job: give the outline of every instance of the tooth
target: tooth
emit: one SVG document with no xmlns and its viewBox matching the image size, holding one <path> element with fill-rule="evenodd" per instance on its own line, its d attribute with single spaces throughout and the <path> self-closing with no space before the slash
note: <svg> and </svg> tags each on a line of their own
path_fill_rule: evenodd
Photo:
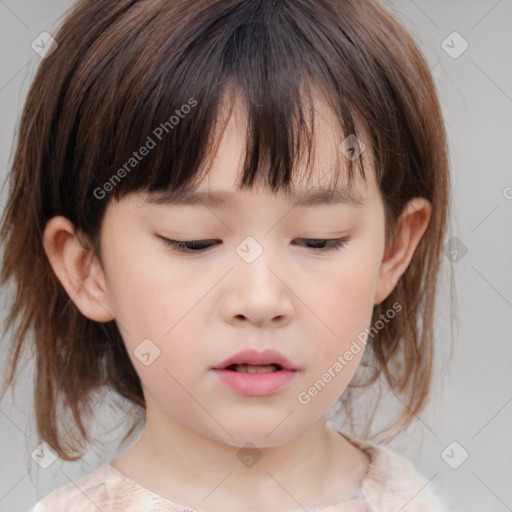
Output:
<svg viewBox="0 0 512 512">
<path fill-rule="evenodd" d="M 274 366 L 270 365 L 263 365 L 259 366 L 249 365 L 236 365 L 235 370 L 235 371 L 243 373 L 252 373 L 250 374 L 259 373 L 265 373 L 278 371 Z"/>
</svg>

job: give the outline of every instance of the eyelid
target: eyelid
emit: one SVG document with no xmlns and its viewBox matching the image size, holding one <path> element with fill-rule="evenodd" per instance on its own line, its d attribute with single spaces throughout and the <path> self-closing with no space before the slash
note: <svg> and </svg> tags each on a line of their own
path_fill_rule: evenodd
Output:
<svg viewBox="0 0 512 512">
<path fill-rule="evenodd" d="M 212 242 L 215 244 L 218 240 L 211 239 L 191 240 L 181 241 L 169 239 L 164 237 L 160 237 L 171 250 L 179 253 L 188 254 L 201 254 L 208 249 L 212 248 Z M 295 239 L 310 242 L 326 242 L 326 246 L 321 248 L 305 247 L 317 252 L 329 252 L 343 248 L 351 238 L 348 236 L 335 238 L 303 238 Z M 200 247 L 204 245 L 208 245 L 203 248 Z"/>
</svg>

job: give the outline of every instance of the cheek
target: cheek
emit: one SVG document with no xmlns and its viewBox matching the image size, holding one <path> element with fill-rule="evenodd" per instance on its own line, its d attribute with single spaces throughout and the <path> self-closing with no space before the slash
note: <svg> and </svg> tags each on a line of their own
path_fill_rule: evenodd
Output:
<svg viewBox="0 0 512 512">
<path fill-rule="evenodd" d="M 374 305 L 373 301 L 379 262 L 375 255 L 378 251 L 375 247 L 371 248 L 365 243 L 353 244 L 351 251 L 340 257 L 340 264 L 329 273 L 329 279 L 317 280 L 309 280 L 309 290 L 315 290 L 314 296 L 310 294 L 309 299 L 314 306 L 314 310 L 322 320 L 322 322 L 315 318 L 316 333 L 311 332 L 311 339 L 316 340 L 314 361 L 311 369 L 315 379 L 319 379 L 326 384 L 325 389 L 319 395 L 318 404 L 328 405 L 336 400 L 348 385 L 356 371 L 364 353 Z M 306 386 L 310 386 L 314 383 L 308 381 Z"/>
<path fill-rule="evenodd" d="M 112 302 L 116 318 L 126 347 L 134 366 L 142 381 L 156 394 L 162 387 L 181 396 L 183 392 L 171 376 L 175 376 L 181 382 L 193 378 L 199 372 L 193 371 L 206 365 L 205 358 L 201 344 L 194 341 L 193 337 L 198 329 L 202 330 L 198 323 L 199 319 L 208 317 L 209 313 L 205 310 L 207 303 L 201 299 L 218 279 L 217 275 L 210 276 L 206 270 L 191 272 L 175 261 L 171 266 L 164 250 L 157 259 L 153 256 L 153 265 L 145 264 L 148 260 L 139 251 L 118 259 L 112 271 Z M 146 358 L 155 361 L 146 367 L 142 353 L 150 353 Z M 188 397 L 183 395 L 184 401 Z"/>
<path fill-rule="evenodd" d="M 352 266 L 349 271 L 341 273 L 337 278 L 333 278 L 332 284 L 329 288 L 329 298 L 325 306 L 325 310 L 332 325 L 332 329 L 337 333 L 346 335 L 349 334 L 354 335 L 353 330 L 364 328 L 369 320 L 373 306 L 373 300 L 375 281 L 375 277 L 367 267 L 361 264 Z"/>
<path fill-rule="evenodd" d="M 183 262 L 172 260 L 163 248 L 155 250 L 154 241 L 144 250 L 143 243 L 130 251 L 120 244 L 112 249 L 116 254 L 116 258 L 109 261 L 109 295 L 112 308 L 117 321 L 126 326 L 126 330 L 134 337 L 162 337 L 195 305 L 208 287 L 208 273 L 201 271 L 195 266 L 196 272 L 191 273 Z"/>
<path fill-rule="evenodd" d="M 358 332 L 368 326 L 374 305 L 374 296 L 378 273 L 378 262 L 362 245 L 358 248 L 354 245 L 352 251 L 341 257 L 339 265 L 330 267 L 328 278 L 320 280 L 308 279 L 304 290 L 315 290 L 313 295 L 309 292 L 309 299 L 326 325 L 324 332 L 330 334 L 330 338 L 347 341 L 347 337 L 357 336 Z"/>
</svg>

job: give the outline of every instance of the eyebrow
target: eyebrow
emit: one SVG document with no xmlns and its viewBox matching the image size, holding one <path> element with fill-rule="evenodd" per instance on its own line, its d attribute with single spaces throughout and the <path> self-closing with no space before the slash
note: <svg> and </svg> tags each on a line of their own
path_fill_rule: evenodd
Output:
<svg viewBox="0 0 512 512">
<path fill-rule="evenodd" d="M 232 203 L 232 197 L 237 195 L 231 192 L 225 191 L 164 191 L 149 193 L 146 202 L 150 204 L 170 206 L 190 206 L 203 205 L 215 207 L 222 207 Z M 345 204 L 351 206 L 361 206 L 367 203 L 362 196 L 356 192 L 345 189 L 340 189 L 312 188 L 298 194 L 294 193 L 284 196 L 287 199 L 293 201 L 295 206 L 302 207 L 308 207 L 322 205 L 328 205 Z"/>
</svg>

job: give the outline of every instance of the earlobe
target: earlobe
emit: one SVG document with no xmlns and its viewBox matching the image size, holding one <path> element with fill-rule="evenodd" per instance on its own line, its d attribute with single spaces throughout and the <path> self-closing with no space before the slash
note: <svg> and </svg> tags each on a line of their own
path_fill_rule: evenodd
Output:
<svg viewBox="0 0 512 512">
<path fill-rule="evenodd" d="M 430 203 L 426 198 L 417 197 L 410 200 L 405 207 L 397 224 L 395 239 L 387 251 L 382 261 L 374 299 L 374 304 L 380 304 L 391 294 L 400 278 L 406 270 L 422 237 L 426 230 L 430 221 L 432 208 Z"/>
<path fill-rule="evenodd" d="M 75 235 L 74 226 L 68 219 L 62 216 L 56 216 L 49 220 L 45 228 L 43 236 L 43 245 L 49 261 L 55 274 L 71 299 L 84 316 L 98 322 L 106 322 L 115 319 L 112 311 L 102 268 L 97 258 L 91 258 L 91 251 L 82 244 Z"/>
</svg>

